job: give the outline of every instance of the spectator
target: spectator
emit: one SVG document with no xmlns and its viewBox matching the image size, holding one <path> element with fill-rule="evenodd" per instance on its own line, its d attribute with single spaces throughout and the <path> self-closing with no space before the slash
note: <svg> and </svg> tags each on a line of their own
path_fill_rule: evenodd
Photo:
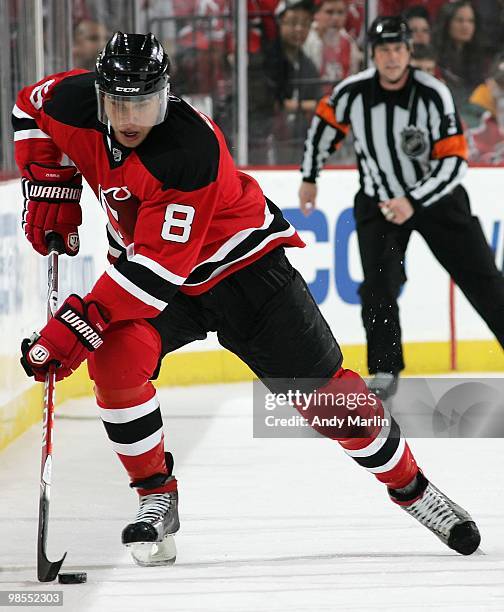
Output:
<svg viewBox="0 0 504 612">
<path fill-rule="evenodd" d="M 176 18 L 176 50 L 173 57 L 174 69 L 174 84 L 177 94 L 187 97 L 194 106 L 214 118 L 218 116 L 226 133 L 231 117 L 222 117 L 223 110 L 228 100 L 231 76 L 227 58 L 227 35 L 230 29 L 230 22 L 224 18 L 229 9 L 227 0 L 173 0 L 173 11 Z"/>
<path fill-rule="evenodd" d="M 140 4 L 138 12 L 136 25 L 140 31 L 147 32 L 151 30 L 162 40 L 163 47 L 171 58 L 175 57 L 176 49 L 176 28 L 177 22 L 173 0 L 136 0 Z M 157 21 L 153 22 L 154 18 Z"/>
<path fill-rule="evenodd" d="M 434 76 L 438 77 L 436 59 L 434 50 L 430 45 L 420 44 L 414 44 L 412 50 L 410 62 L 410 66 L 416 67 Z"/>
<path fill-rule="evenodd" d="M 173 0 L 173 7 L 174 13 L 178 20 L 177 44 L 187 48 L 191 47 L 206 48 L 210 46 L 223 46 L 226 35 L 226 22 L 223 16 L 229 11 L 228 0 Z"/>
<path fill-rule="evenodd" d="M 89 70 L 94 70 L 97 57 L 99 53 L 105 45 L 109 36 L 106 28 L 102 23 L 89 19 L 84 19 L 79 22 L 74 29 L 73 40 L 73 66 L 76 68 L 83 68 Z"/>
<path fill-rule="evenodd" d="M 269 60 L 267 51 L 278 37 L 278 28 L 275 13 L 279 0 L 247 0 L 248 26 L 248 67 L 248 163 L 252 165 L 275 164 L 272 135 L 276 106 L 274 89 L 265 77 L 265 65 Z M 212 0 L 214 9 L 220 6 L 220 16 L 222 24 L 228 24 L 225 30 L 224 45 L 225 57 L 221 57 L 220 63 L 224 69 L 220 71 L 220 75 L 209 87 L 213 87 L 212 114 L 213 119 L 218 122 L 225 134 L 229 147 L 234 147 L 235 128 L 236 92 L 232 82 L 232 72 L 236 59 L 236 40 L 232 34 L 231 17 L 228 0 L 218 0 L 219 5 Z M 210 3 L 199 0 L 200 9 L 209 10 Z M 191 95 L 192 100 L 195 101 L 195 96 Z M 196 71 L 190 70 L 189 75 Z"/>
<path fill-rule="evenodd" d="M 504 51 L 504 0 L 477 0 L 476 5 L 480 19 L 482 32 L 485 34 L 482 42 L 489 55 L 493 56 Z"/>
<path fill-rule="evenodd" d="M 475 89 L 470 98 L 471 103 L 478 106 L 483 112 L 480 125 L 467 131 L 471 161 L 494 164 L 504 162 L 504 54 L 500 54 L 493 62 L 489 78 Z"/>
<path fill-rule="evenodd" d="M 487 62 L 481 45 L 478 15 L 469 0 L 458 0 L 445 4 L 441 9 L 433 33 L 433 39 L 437 57 L 437 61 L 441 76 L 451 90 L 463 119 L 470 126 L 474 124 L 474 116 L 468 101 L 470 95 L 474 88 L 485 78 L 487 70 Z"/>
<path fill-rule="evenodd" d="M 267 73 L 267 64 L 269 60 L 268 52 L 278 37 L 278 27 L 274 12 L 279 0 L 248 0 L 248 15 L 249 21 L 248 38 L 248 165 L 276 164 L 273 136 L 275 115 L 279 108 L 275 95 L 275 87 L 273 81 L 264 77 Z M 234 52 L 230 59 L 234 63 Z"/>
<path fill-rule="evenodd" d="M 255 53 L 261 50 L 263 41 L 270 41 L 275 39 L 278 35 L 277 26 L 274 14 L 280 0 L 247 0 L 247 6 L 249 21 L 249 36 L 248 41 L 249 53 Z"/>
<path fill-rule="evenodd" d="M 317 103 L 322 94 L 318 70 L 312 61 L 303 51 L 303 46 L 309 33 L 312 21 L 312 3 L 307 0 L 284 0 L 278 5 L 276 13 L 279 27 L 279 37 L 266 51 L 265 71 L 279 109 L 275 131 L 276 149 L 276 163 L 284 164 L 295 163 Z"/>
<path fill-rule="evenodd" d="M 114 24 L 114 26 L 123 31 L 130 31 L 133 27 L 133 19 L 132 2 L 112 0 L 69 0 L 66 2 L 59 2 L 44 0 L 43 4 L 45 8 L 44 12 L 57 11 L 60 5 L 65 4 L 70 4 L 73 26 L 84 20 L 91 20 L 100 24 Z M 168 3 L 172 0 L 159 0 L 161 2 Z M 139 0 L 139 2 L 146 2 L 149 0 Z M 17 5 L 21 3 L 16 1 Z"/>
<path fill-rule="evenodd" d="M 344 27 L 348 13 L 346 0 L 319 0 L 310 32 L 302 49 L 318 68 L 321 79 L 325 86 L 323 91 L 328 94 L 337 82 L 358 71 L 360 63 L 360 53 L 356 43 L 346 31 Z"/>
<path fill-rule="evenodd" d="M 365 15 L 365 10 L 366 0 L 348 0 L 347 3 L 348 12 L 345 24 L 345 29 L 349 34 L 357 43 L 361 50 L 363 47 Z"/>
<path fill-rule="evenodd" d="M 430 45 L 431 41 L 431 28 L 429 14 L 428 10 L 422 4 L 418 4 L 412 6 L 405 10 L 403 15 L 412 33 L 412 43 L 415 44 Z"/>
<path fill-rule="evenodd" d="M 441 0 L 380 0 L 378 3 L 378 13 L 381 15 L 397 15 L 405 12 L 409 7 L 421 5 L 425 7 L 428 11 L 431 21 L 435 20 L 441 7 L 447 3 Z"/>
</svg>

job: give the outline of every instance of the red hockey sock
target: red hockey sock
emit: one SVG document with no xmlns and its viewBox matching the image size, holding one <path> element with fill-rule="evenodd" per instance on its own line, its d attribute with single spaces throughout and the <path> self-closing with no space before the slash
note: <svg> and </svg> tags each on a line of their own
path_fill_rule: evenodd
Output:
<svg viewBox="0 0 504 612">
<path fill-rule="evenodd" d="M 340 368 L 328 384 L 318 390 L 319 394 L 327 393 L 332 397 L 345 396 L 345 405 L 336 409 L 336 413 L 347 422 L 350 415 L 352 423 L 359 418 L 360 425 L 346 425 L 343 429 L 339 425 L 321 426 L 314 425 L 315 429 L 325 436 L 337 440 L 346 452 L 350 456 L 360 465 L 375 475 L 377 479 L 393 489 L 403 487 L 410 483 L 418 472 L 418 467 L 409 446 L 401 435 L 399 426 L 390 414 L 385 414 L 383 406 L 379 398 L 369 392 L 363 379 L 353 371 Z M 326 417 L 336 414 L 334 406 L 318 406 L 305 407 L 302 413 L 311 423 L 315 416 Z"/>
<path fill-rule="evenodd" d="M 112 445 L 129 476 L 132 483 L 145 480 L 157 474 L 169 474 L 165 460 L 164 439 L 160 409 L 155 390 L 152 383 L 148 382 L 140 387 L 118 390 L 107 390 L 95 386 L 95 392 L 102 420 Z M 173 478 L 163 485 L 152 489 L 138 489 L 139 494 L 169 492 L 177 489 L 177 480 Z"/>
<path fill-rule="evenodd" d="M 95 384 L 95 393 L 103 422 L 112 445 L 132 482 L 144 481 L 156 475 L 168 475 L 165 457 L 161 412 L 154 387 L 149 380 L 157 366 L 161 351 L 161 344 L 159 333 L 143 319 L 132 321 L 124 321 L 113 324 L 108 328 L 103 345 L 88 358 L 89 373 Z M 172 478 L 163 485 L 154 489 L 138 489 L 140 494 L 172 491 L 177 487 L 176 479 Z"/>
</svg>

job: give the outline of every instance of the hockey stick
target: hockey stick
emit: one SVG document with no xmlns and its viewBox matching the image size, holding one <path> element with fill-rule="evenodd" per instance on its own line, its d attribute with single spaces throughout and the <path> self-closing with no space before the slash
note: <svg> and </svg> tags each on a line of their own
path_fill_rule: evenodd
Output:
<svg viewBox="0 0 504 612">
<path fill-rule="evenodd" d="M 50 491 L 52 464 L 52 445 L 54 412 L 55 366 L 51 365 L 45 379 L 44 390 L 44 401 L 42 447 L 40 488 L 38 535 L 37 574 L 39 582 L 46 582 L 55 580 L 66 556 L 66 551 L 60 561 L 50 562 L 46 554 L 46 547 L 48 527 Z M 48 252 L 48 284 L 47 307 L 47 321 L 56 313 L 58 301 L 58 255 L 65 251 L 61 236 L 53 232 L 47 236 Z"/>
</svg>

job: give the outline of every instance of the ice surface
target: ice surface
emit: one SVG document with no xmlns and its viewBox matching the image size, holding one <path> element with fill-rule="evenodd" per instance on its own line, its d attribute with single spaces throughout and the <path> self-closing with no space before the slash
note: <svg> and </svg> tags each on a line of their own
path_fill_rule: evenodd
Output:
<svg viewBox="0 0 504 612">
<path fill-rule="evenodd" d="M 91 398 L 75 400 L 57 408 L 48 555 L 53 561 L 69 550 L 63 571 L 82 570 L 89 572 L 87 585 L 39 584 L 36 580 L 36 544 L 40 450 L 40 425 L 35 426 L 0 455 L 0 590 L 63 590 L 65 611 L 127 611 L 304 612 L 332 610 L 504 610 L 504 440 L 413 440 L 411 445 L 422 468 L 438 487 L 471 512 L 482 530 L 484 555 L 462 557 L 446 548 L 430 533 L 389 501 L 382 485 L 350 459 L 332 441 L 316 439 L 259 440 L 252 437 L 251 383 L 236 384 L 160 390 L 167 446 L 173 451 L 180 492 L 181 531 L 177 537 L 178 559 L 174 566 L 163 568 L 136 567 L 120 543 L 121 528 L 134 517 L 137 506 L 135 493 L 128 488 L 124 471 L 109 446 Z"/>
</svg>

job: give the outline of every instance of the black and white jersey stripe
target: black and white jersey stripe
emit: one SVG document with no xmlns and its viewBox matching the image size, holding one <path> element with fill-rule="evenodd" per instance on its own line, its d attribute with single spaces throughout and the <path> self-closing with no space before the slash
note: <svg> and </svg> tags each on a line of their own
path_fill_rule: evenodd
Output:
<svg viewBox="0 0 504 612">
<path fill-rule="evenodd" d="M 377 71 L 373 68 L 347 78 L 335 88 L 327 103 L 331 113 L 318 110 L 308 131 L 301 170 L 305 181 L 314 182 L 327 158 L 346 134 L 343 128 L 352 129 L 360 179 L 361 188 L 367 195 L 380 201 L 406 195 L 416 204 L 428 206 L 452 190 L 463 179 L 467 166 L 464 155 L 457 152 L 455 146 L 439 155 L 435 145 L 453 136 L 463 138 L 462 129 L 450 91 L 444 84 L 430 75 L 419 70 L 412 69 L 406 86 L 399 92 L 384 91 L 379 85 Z"/>
<path fill-rule="evenodd" d="M 222 274 L 231 266 L 262 251 L 270 242 L 291 236 L 295 233 L 295 229 L 283 216 L 280 209 L 266 198 L 264 212 L 264 223 L 259 227 L 254 227 L 239 231 L 217 249 L 215 253 L 194 267 L 187 278 L 178 275 L 167 269 L 151 258 L 134 252 L 134 245 L 126 247 L 112 226 L 108 225 L 109 252 L 114 255 L 118 254 L 119 260 L 107 269 L 107 274 L 120 286 L 141 301 L 162 311 L 166 308 L 171 298 L 182 285 L 189 287 L 198 287 Z"/>
<path fill-rule="evenodd" d="M 283 216 L 280 210 L 271 201 L 265 198 L 264 222 L 260 228 L 253 227 L 239 232 L 227 241 L 209 258 L 199 263 L 192 271 L 184 283 L 185 286 L 193 287 L 201 285 L 214 278 L 236 263 L 253 255 L 264 248 L 267 244 L 277 239 L 291 236 L 295 233 L 295 229 Z"/>
<path fill-rule="evenodd" d="M 107 239 L 109 244 L 109 248 L 108 250 L 110 255 L 115 258 L 119 258 L 121 255 L 126 254 L 126 247 L 124 243 L 111 224 L 107 222 L 106 234 L 107 232 Z"/>
<path fill-rule="evenodd" d="M 12 112 L 12 125 L 14 132 L 14 142 L 34 138 L 48 139 L 51 137 L 48 135 L 39 128 L 34 118 L 16 105 L 14 105 Z"/>
<path fill-rule="evenodd" d="M 167 307 L 170 300 L 186 279 L 177 275 L 163 267 L 153 259 L 140 254 L 134 254 L 132 249 L 128 248 L 126 258 L 122 258 L 107 270 L 107 274 L 120 286 L 141 301 L 161 311 Z"/>
</svg>

